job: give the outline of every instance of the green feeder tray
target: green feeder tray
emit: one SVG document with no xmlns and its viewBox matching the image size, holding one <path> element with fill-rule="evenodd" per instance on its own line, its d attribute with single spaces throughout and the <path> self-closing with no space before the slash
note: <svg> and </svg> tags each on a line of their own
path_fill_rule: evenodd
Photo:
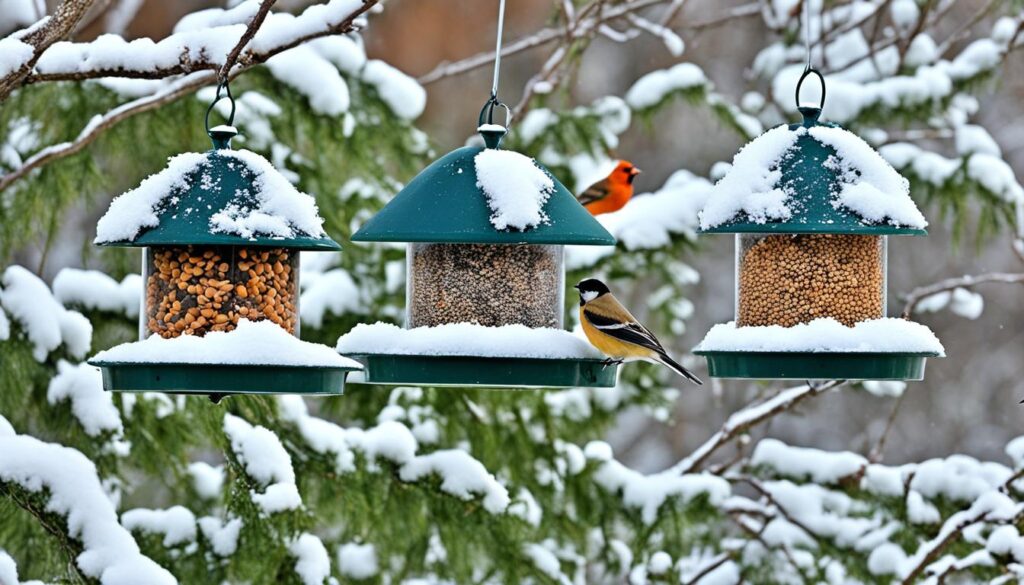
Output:
<svg viewBox="0 0 1024 585">
<path fill-rule="evenodd" d="M 351 384 L 373 384 L 427 386 L 476 386 L 530 388 L 554 388 L 587 387 L 612 388 L 616 385 L 617 365 L 605 365 L 601 359 L 560 359 L 460 356 L 361 354 L 347 355 L 365 365 L 363 379 L 352 379 Z"/>
<path fill-rule="evenodd" d="M 886 353 L 820 352 L 816 353 L 790 352 L 698 351 L 694 354 L 706 357 L 710 376 L 722 378 L 760 379 L 793 379 L 802 380 L 825 379 L 870 380 L 902 380 L 915 381 L 924 379 L 926 358 L 940 356 L 936 353 Z"/>
<path fill-rule="evenodd" d="M 104 390 L 119 392 L 145 392 L 154 391 L 175 394 L 209 395 L 215 402 L 225 395 L 238 394 L 283 394 L 342 395 L 347 375 L 356 368 L 332 367 L 245 365 L 161 363 L 136 363 L 91 361 L 87 362 L 101 369 Z"/>
</svg>

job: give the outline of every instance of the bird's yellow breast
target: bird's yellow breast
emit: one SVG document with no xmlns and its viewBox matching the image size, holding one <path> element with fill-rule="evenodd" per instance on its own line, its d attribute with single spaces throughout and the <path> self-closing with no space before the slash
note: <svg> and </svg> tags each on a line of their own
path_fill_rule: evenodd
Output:
<svg viewBox="0 0 1024 585">
<path fill-rule="evenodd" d="M 579 316 L 583 331 L 590 342 L 598 349 L 607 356 L 618 359 L 626 359 L 633 358 L 638 359 L 651 357 L 653 353 L 650 349 L 634 344 L 621 341 L 595 328 L 586 317 L 583 311 L 583 307 L 580 307 Z"/>
</svg>

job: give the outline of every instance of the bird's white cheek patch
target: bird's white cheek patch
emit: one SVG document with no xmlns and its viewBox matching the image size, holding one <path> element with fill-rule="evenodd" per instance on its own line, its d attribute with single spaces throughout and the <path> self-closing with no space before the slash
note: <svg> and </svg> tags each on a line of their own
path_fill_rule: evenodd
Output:
<svg viewBox="0 0 1024 585">
<path fill-rule="evenodd" d="M 586 291 L 581 293 L 581 297 L 585 302 L 589 302 L 595 299 L 598 295 L 598 293 L 594 291 Z"/>
</svg>

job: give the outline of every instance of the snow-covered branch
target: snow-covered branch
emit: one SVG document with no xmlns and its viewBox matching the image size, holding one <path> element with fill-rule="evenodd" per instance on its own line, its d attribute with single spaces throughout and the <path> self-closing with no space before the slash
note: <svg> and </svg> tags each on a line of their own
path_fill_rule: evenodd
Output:
<svg viewBox="0 0 1024 585">
<path fill-rule="evenodd" d="M 976 275 L 967 275 L 960 277 L 950 278 L 928 285 L 919 287 L 904 295 L 905 303 L 902 314 L 903 318 L 909 319 L 919 304 L 929 297 L 946 292 L 964 288 L 972 288 L 979 285 L 989 283 L 1024 284 L 1024 273 L 993 272 Z"/>
</svg>

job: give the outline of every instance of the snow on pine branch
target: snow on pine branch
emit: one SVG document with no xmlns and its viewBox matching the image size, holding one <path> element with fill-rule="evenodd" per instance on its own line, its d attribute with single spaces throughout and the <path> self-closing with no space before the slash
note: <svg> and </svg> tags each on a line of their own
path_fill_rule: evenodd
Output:
<svg viewBox="0 0 1024 585">
<path fill-rule="evenodd" d="M 13 485 L 45 499 L 46 505 L 39 512 L 60 515 L 66 524 L 62 528 L 70 538 L 81 544 L 82 550 L 74 560 L 78 572 L 105 585 L 134 585 L 142 582 L 153 585 L 176 585 L 177 581 L 169 572 L 141 553 L 130 533 L 118 523 L 117 515 L 100 482 L 95 465 L 77 450 L 52 443 L 45 443 L 31 436 L 0 433 L 0 482 Z"/>
<path fill-rule="evenodd" d="M 246 474 L 257 482 L 262 491 L 252 490 L 250 496 L 253 502 L 267 515 L 302 508 L 302 500 L 295 482 L 295 476 L 290 457 L 280 440 L 274 432 L 262 426 L 253 426 L 243 419 L 226 413 L 223 423 L 223 429 L 230 441 L 232 450 L 242 465 Z"/>
<path fill-rule="evenodd" d="M 495 514 L 504 512 L 511 502 L 508 491 L 480 462 L 464 451 L 454 450 L 443 450 L 423 455 L 416 455 L 419 446 L 416 439 L 406 426 L 399 422 L 387 420 L 370 429 L 345 428 L 326 420 L 310 416 L 300 396 L 281 397 L 283 417 L 295 425 L 308 445 L 316 452 L 334 457 L 337 470 L 342 473 L 355 472 L 356 451 L 363 455 L 370 470 L 379 470 L 379 460 L 387 461 L 397 466 L 400 479 L 406 482 L 416 482 L 435 476 L 439 478 L 441 491 L 463 500 L 482 498 L 484 509 Z"/>
<path fill-rule="evenodd" d="M 120 283 L 101 271 L 64 268 L 57 274 L 52 283 L 53 295 L 62 305 L 77 307 L 87 310 L 109 312 L 122 315 L 131 319 L 138 318 L 143 291 L 143 282 L 140 274 L 130 274 L 124 277 Z"/>
<path fill-rule="evenodd" d="M 35 275 L 21 266 L 13 265 L 6 269 L 0 282 L 4 286 L 0 292 L 0 305 L 19 326 L 33 347 L 33 357 L 40 362 L 45 362 L 49 354 L 63 345 L 69 354 L 77 358 L 85 357 L 91 347 L 92 325 L 84 316 L 77 312 L 68 310 L 54 298 L 46 284 Z"/>
</svg>

